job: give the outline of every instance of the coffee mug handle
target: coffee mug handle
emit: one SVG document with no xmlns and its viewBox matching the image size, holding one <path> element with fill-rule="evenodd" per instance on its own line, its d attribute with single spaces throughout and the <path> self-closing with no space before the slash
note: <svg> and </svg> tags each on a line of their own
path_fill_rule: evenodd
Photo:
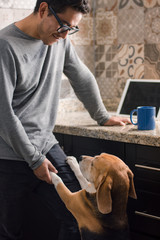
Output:
<svg viewBox="0 0 160 240">
<path fill-rule="evenodd" d="M 135 123 L 133 122 L 132 117 L 135 112 L 137 112 L 137 109 L 133 109 L 130 114 L 130 118 L 131 122 L 133 125 L 137 125 L 138 123 L 139 122 Z"/>
</svg>

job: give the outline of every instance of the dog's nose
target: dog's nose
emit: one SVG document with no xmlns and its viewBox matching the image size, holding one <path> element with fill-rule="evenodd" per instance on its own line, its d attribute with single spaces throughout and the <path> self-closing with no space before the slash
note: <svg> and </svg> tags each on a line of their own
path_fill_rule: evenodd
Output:
<svg viewBox="0 0 160 240">
<path fill-rule="evenodd" d="M 79 158 L 79 162 L 83 160 L 83 156 L 82 154 Z"/>
</svg>

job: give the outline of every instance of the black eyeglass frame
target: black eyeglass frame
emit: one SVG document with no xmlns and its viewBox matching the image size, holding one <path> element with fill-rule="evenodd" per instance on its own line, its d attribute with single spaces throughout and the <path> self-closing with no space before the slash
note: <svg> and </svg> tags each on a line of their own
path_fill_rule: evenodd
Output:
<svg viewBox="0 0 160 240">
<path fill-rule="evenodd" d="M 56 19 L 60 26 L 57 30 L 58 33 L 62 33 L 67 31 L 71 31 L 72 29 L 73 32 L 67 34 L 70 35 L 71 35 L 79 31 L 79 30 L 78 26 L 73 27 L 69 27 L 69 26 L 62 23 L 62 22 L 55 12 L 51 6 L 48 6 L 49 9 Z M 61 31 L 62 28 L 66 28 L 66 30 Z"/>
</svg>

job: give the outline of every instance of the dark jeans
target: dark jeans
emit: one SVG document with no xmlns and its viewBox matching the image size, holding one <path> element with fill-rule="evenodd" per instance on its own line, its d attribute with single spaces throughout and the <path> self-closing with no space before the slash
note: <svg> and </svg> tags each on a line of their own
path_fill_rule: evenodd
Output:
<svg viewBox="0 0 160 240">
<path fill-rule="evenodd" d="M 38 198 L 44 202 L 56 218 L 58 218 L 61 222 L 61 226 L 58 240 L 80 240 L 80 237 L 78 229 L 77 224 L 71 213 L 67 210 L 64 204 L 59 197 L 53 185 L 48 184 L 45 182 L 40 180 L 34 175 L 33 171 L 29 168 L 27 163 L 25 162 L 10 160 L 6 160 L 0 159 L 0 240 L 18 240 L 23 239 L 22 227 L 24 214 L 23 213 L 25 201 L 28 195 L 33 191 L 38 197 Z M 58 174 L 62 179 L 65 184 L 72 192 L 77 191 L 81 188 L 74 174 L 71 170 L 69 166 L 65 163 L 66 156 L 57 143 L 47 154 L 46 157 L 51 161 L 58 171 Z"/>
</svg>

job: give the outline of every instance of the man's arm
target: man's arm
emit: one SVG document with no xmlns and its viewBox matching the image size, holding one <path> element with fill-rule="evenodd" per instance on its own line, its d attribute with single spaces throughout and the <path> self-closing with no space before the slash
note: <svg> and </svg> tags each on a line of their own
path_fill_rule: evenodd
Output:
<svg viewBox="0 0 160 240">
<path fill-rule="evenodd" d="M 74 48 L 70 42 L 68 38 L 67 41 L 66 52 L 64 70 L 65 75 L 69 78 L 71 84 L 77 96 L 84 105 L 93 119 L 96 120 L 99 125 L 125 125 L 126 123 L 130 123 L 129 119 L 110 116 L 105 107 L 103 103 L 97 83 L 95 78 L 88 68 L 84 65 L 77 55 Z"/>
<path fill-rule="evenodd" d="M 46 158 L 30 141 L 20 120 L 16 115 L 12 107 L 17 81 L 17 77 L 15 57 L 13 56 L 12 49 L 5 43 L 1 41 L 0 48 L 0 53 L 1 51 L 0 58 L 0 94 L 1 98 L 0 105 L 0 137 L 13 149 L 16 154 L 26 161 L 36 174 L 38 177 L 40 171 L 43 167 L 43 164 L 46 168 Z M 52 167 L 48 162 L 49 169 L 54 171 L 54 167 Z M 48 179 L 47 182 L 51 180 L 45 176 L 40 178 Z"/>
<path fill-rule="evenodd" d="M 46 158 L 40 166 L 34 170 L 33 171 L 34 173 L 37 177 L 38 178 L 43 181 L 45 181 L 50 184 L 52 184 L 52 181 L 51 176 L 49 172 L 59 173 L 58 172 L 56 169 L 48 159 Z"/>
</svg>

